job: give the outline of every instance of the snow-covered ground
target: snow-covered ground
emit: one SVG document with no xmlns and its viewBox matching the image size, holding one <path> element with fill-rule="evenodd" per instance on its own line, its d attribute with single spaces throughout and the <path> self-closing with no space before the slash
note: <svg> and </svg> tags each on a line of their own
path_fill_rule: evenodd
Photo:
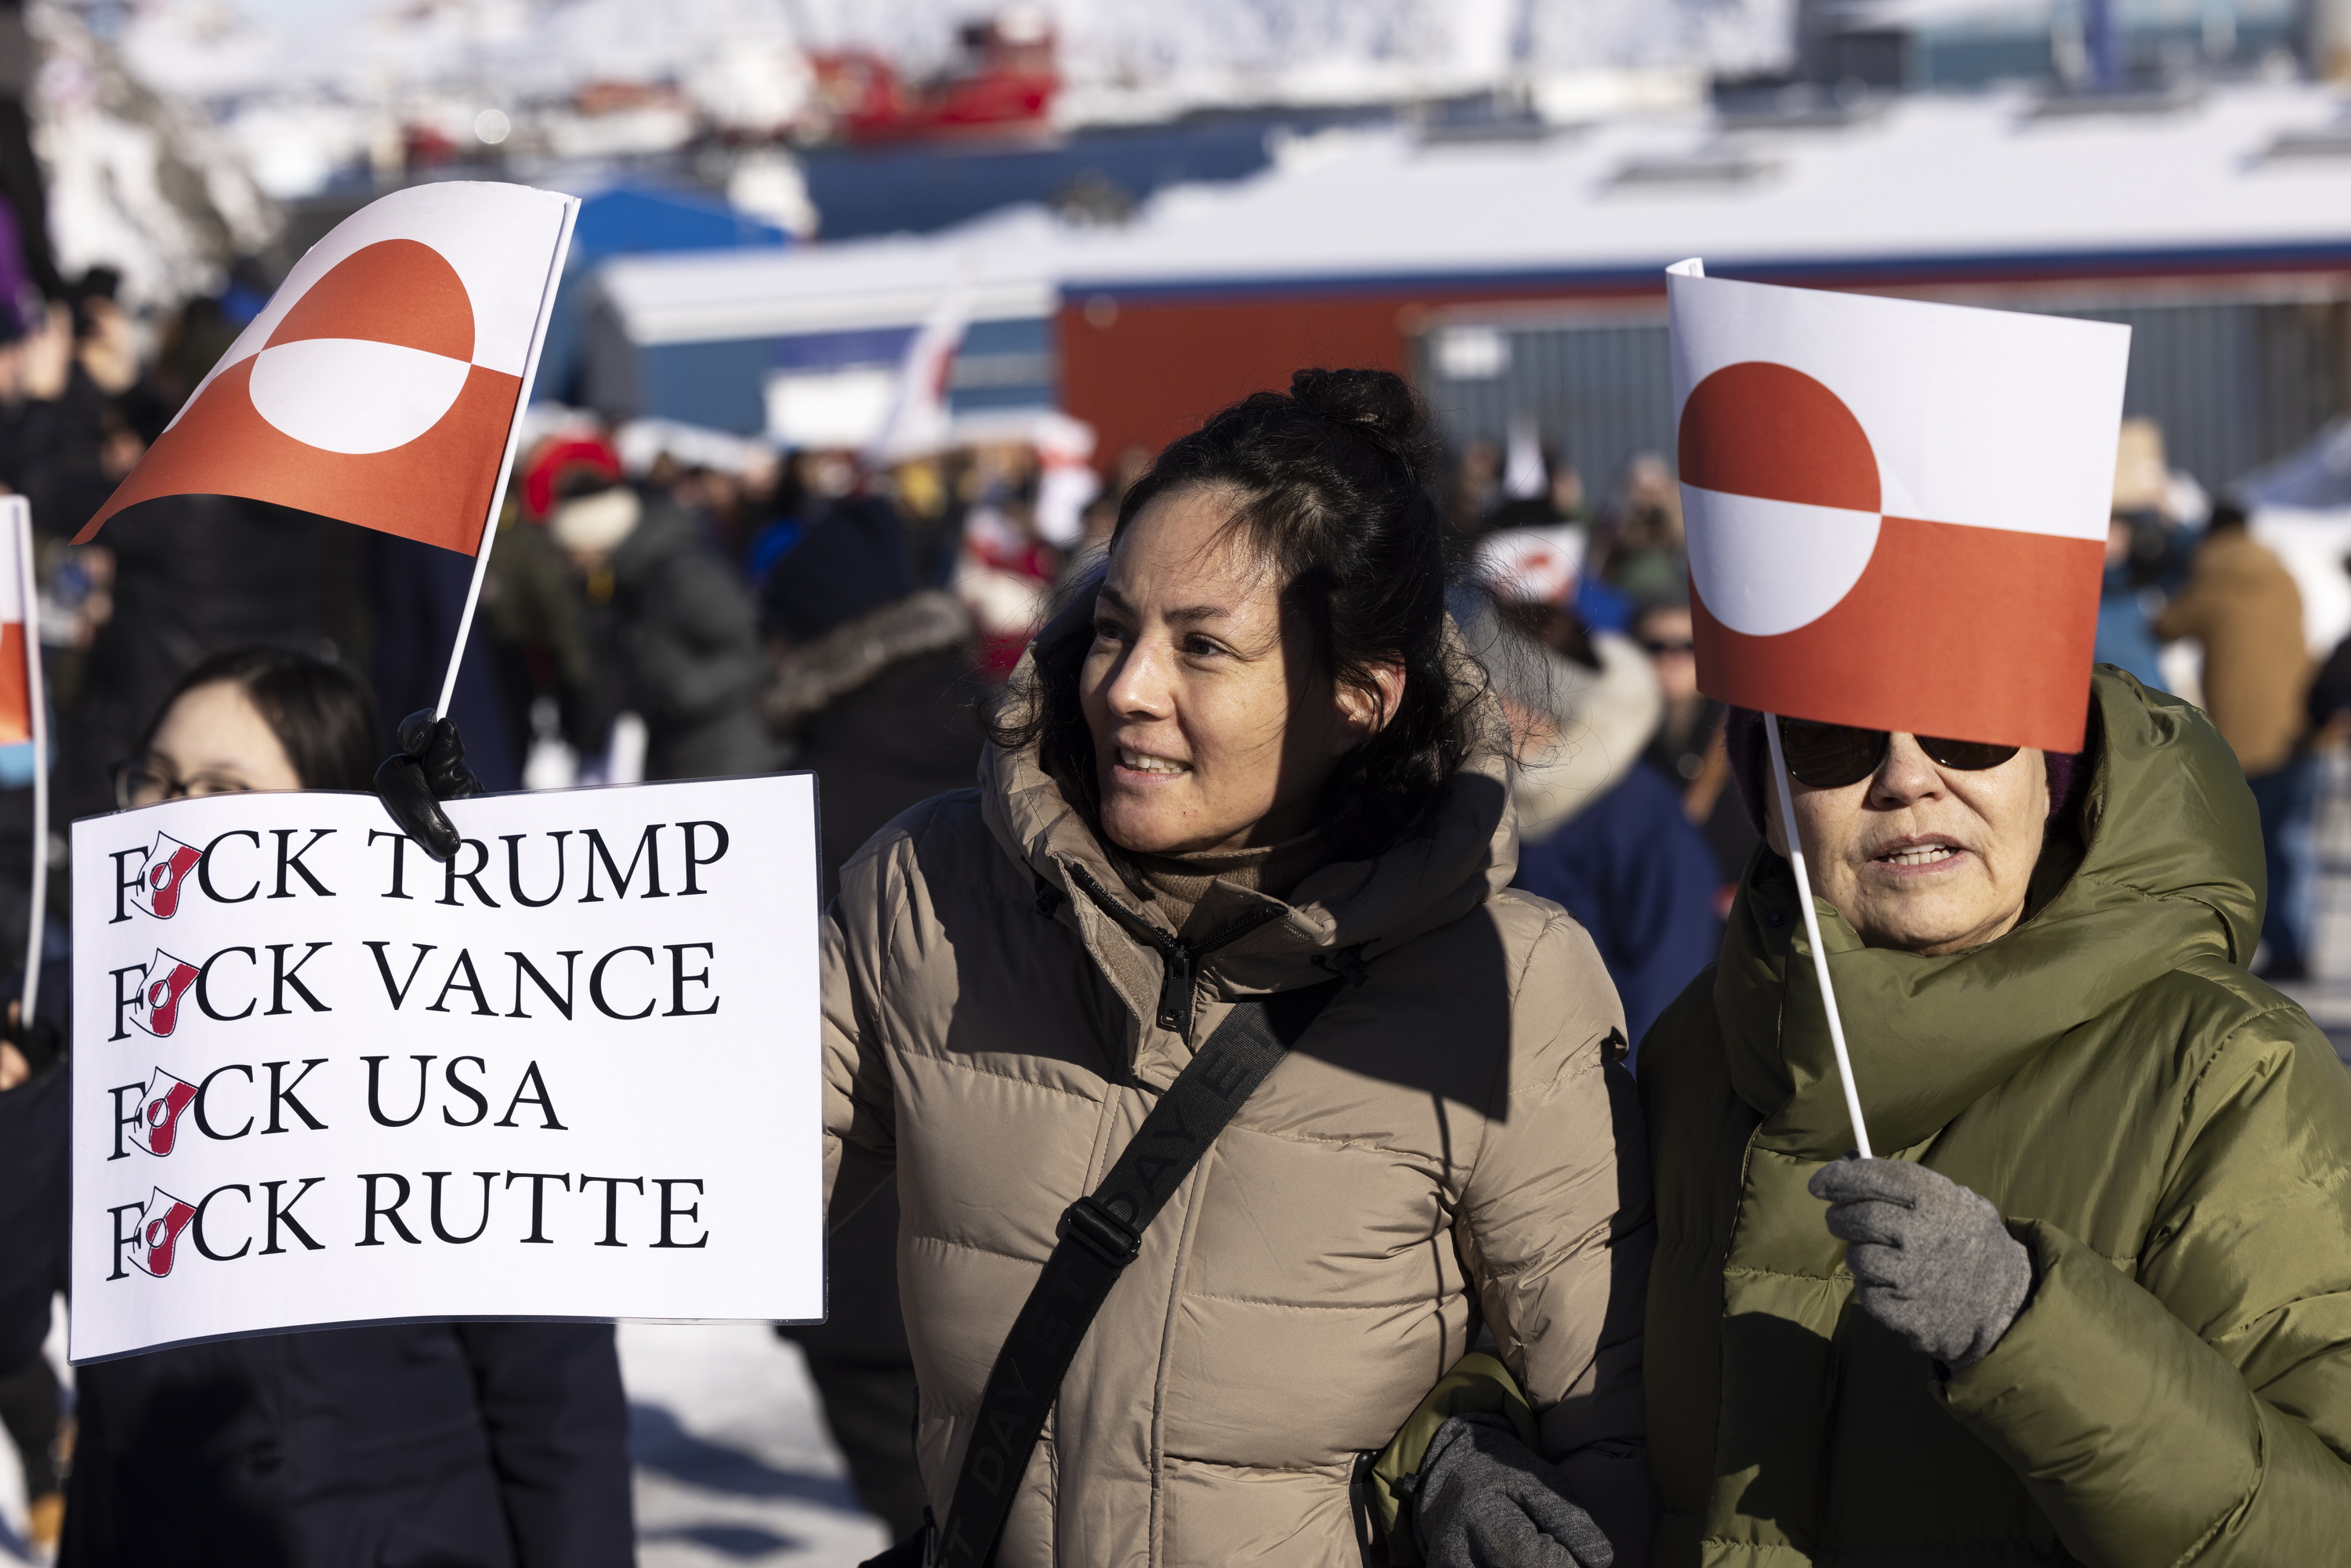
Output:
<svg viewBox="0 0 2351 1568">
<path fill-rule="evenodd" d="M 823 1568 L 857 1563 L 887 1545 L 883 1527 L 860 1509 L 822 1423 L 799 1351 L 763 1327 L 627 1324 L 619 1331 L 623 1374 L 632 1406 L 632 1450 L 637 1465 L 635 1500 L 642 1568 L 735 1568 L 746 1564 Z"/>
<path fill-rule="evenodd" d="M 859 1507 L 822 1422 L 800 1352 L 760 1325 L 623 1325 L 619 1332 L 623 1375 L 632 1411 L 631 1450 L 637 1466 L 634 1495 L 641 1568 L 849 1568 L 887 1545 L 884 1528 Z M 29 1564 L 21 1469 L 5 1439 L 0 1439 L 0 1565 Z M 61 1311 L 48 1352 L 62 1370 L 64 1347 Z"/>
</svg>

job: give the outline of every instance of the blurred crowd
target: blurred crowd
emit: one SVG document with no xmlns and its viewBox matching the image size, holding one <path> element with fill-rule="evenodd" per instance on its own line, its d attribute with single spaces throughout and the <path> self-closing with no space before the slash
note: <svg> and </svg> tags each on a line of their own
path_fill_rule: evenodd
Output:
<svg viewBox="0 0 2351 1568">
<path fill-rule="evenodd" d="M 824 896 L 846 857 L 905 806 L 972 782 L 980 747 L 974 700 L 1007 674 L 1064 580 L 1108 538 L 1119 496 L 1147 461 L 1132 452 L 1094 468 L 1089 432 L 1058 414 L 947 430 L 923 447 L 782 453 L 758 440 L 647 420 L 614 425 L 580 411 L 538 404 L 527 413 L 451 705 L 475 774 L 492 790 L 812 769 L 822 799 Z M 273 729 L 287 710 L 332 709 L 370 729 L 360 757 L 390 751 L 392 722 L 437 700 L 475 565 L 467 557 L 278 507 L 221 495 L 164 497 L 125 509 L 89 544 L 71 542 L 262 303 L 258 293 L 196 301 L 144 344 L 102 271 L 70 282 L 52 302 L 27 286 L 17 334 L 0 347 L 0 486 L 29 497 L 37 538 L 40 628 L 54 723 L 53 823 L 155 798 L 192 685 L 235 686 Z M 914 1385 L 891 1260 L 895 1209 L 886 1193 L 833 1240 L 831 1324 L 796 1330 L 864 1499 L 902 1534 L 922 1508 L 907 1444 Z M 12 1181 L 0 1203 L 7 1302 L 0 1304 L 0 1412 L 23 1459 L 37 1548 L 57 1542 L 73 1423 L 41 1347 L 64 1257 L 54 1183 Z M 303 1342 L 315 1375 L 353 1391 L 406 1361 L 444 1364 L 507 1400 L 507 1416 L 603 1393 L 611 1349 L 556 1344 L 547 1330 L 533 1337 Z M 112 1388 L 113 1444 L 207 1495 L 231 1496 L 239 1458 L 216 1477 L 204 1420 L 160 1413 L 158 1390 L 209 1377 L 265 1393 L 287 1373 L 221 1353 L 170 1352 L 122 1364 L 163 1380 L 148 1388 L 129 1372 L 85 1377 L 85 1480 L 99 1487 L 95 1401 Z M 62 1170 L 61 1070 L 29 1037 L 0 1052 L 0 1138 L 19 1170 Z M 31 759 L 23 747 L 0 748 L 0 943 L 26 939 Z M 70 923 L 66 878 L 52 878 L 40 1015 L 52 1048 L 68 1030 Z M 277 735 L 303 786 L 365 788 L 367 768 L 304 766 L 313 748 Z"/>
<path fill-rule="evenodd" d="M 782 452 L 755 438 L 538 404 L 528 413 L 452 704 L 475 773 L 490 790 L 811 769 L 820 781 L 824 896 L 863 841 L 914 802 L 971 784 L 982 745 L 974 702 L 1007 676 L 1064 588 L 1098 559 L 1148 452 L 1095 453 L 1090 431 L 1058 414 L 946 428 L 925 450 Z M 39 621 L 57 739 L 53 822 L 126 804 L 119 765 L 133 758 L 193 668 L 256 647 L 302 653 L 359 677 L 383 725 L 435 702 L 475 565 L 468 558 L 273 506 L 222 496 L 170 497 L 126 509 L 90 544 L 71 542 L 260 305 L 250 289 L 193 302 L 149 341 L 115 301 L 115 278 L 97 270 L 43 295 L 25 276 L 0 280 L 24 305 L 0 353 L 0 485 L 30 499 L 38 544 Z M 1722 705 L 1700 693 L 1678 486 L 1664 457 L 1641 455 L 1598 489 L 1528 426 L 1458 451 L 1445 509 L 1463 568 L 1454 617 L 1487 665 L 1517 732 L 1520 885 L 1561 904 L 1590 931 L 1622 998 L 1632 1044 L 1719 948 L 1724 914 L 1758 839 L 1731 784 Z M 2215 502 L 2165 465 L 2159 432 L 2135 421 L 2123 438 L 2095 656 L 2206 706 L 2253 785 L 2270 851 L 2269 975 L 2299 978 L 2310 962 L 2318 748 L 2351 737 L 2351 647 L 2311 659 L 2295 581 L 2226 497 Z M 831 1241 L 831 1322 L 795 1330 L 862 1499 L 901 1535 L 919 1525 L 923 1499 L 908 1441 L 915 1388 L 894 1282 L 895 1205 L 886 1190 Z M 55 1539 L 60 1396 L 31 1333 L 0 1343 L 0 1410 L 24 1459 L 37 1531 Z M 0 748 L 0 952 L 24 941 L 29 765 L 19 748 Z M 69 998 L 65 880 L 53 876 L 43 1015 L 62 1026 Z"/>
</svg>

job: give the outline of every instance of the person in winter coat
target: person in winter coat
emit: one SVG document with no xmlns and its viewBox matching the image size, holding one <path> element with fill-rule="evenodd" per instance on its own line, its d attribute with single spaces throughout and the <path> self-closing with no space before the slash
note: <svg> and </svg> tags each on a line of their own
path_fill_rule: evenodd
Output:
<svg viewBox="0 0 2351 1568">
<path fill-rule="evenodd" d="M 113 559 L 113 610 L 87 654 L 81 693 L 62 713 L 57 788 L 61 820 L 109 810 L 113 803 L 106 770 L 134 747 L 187 670 L 217 653 L 265 643 L 316 653 L 339 618 L 327 592 L 336 523 L 314 515 L 229 496 L 176 496 L 140 503 L 110 520 L 102 542 Z"/>
<path fill-rule="evenodd" d="M 1658 679 L 1641 648 L 1622 632 L 1587 632 L 1566 607 L 1520 601 L 1503 607 L 1500 619 L 1532 628 L 1523 640 L 1500 632 L 1485 659 L 1521 737 L 1512 788 L 1522 843 L 1516 886 L 1560 904 L 1591 934 L 1625 1009 L 1631 1070 L 1637 1071 L 1637 1046 L 1656 1017 L 1717 950 L 1721 926 L 1714 913 L 1718 873 L 1710 845 L 1685 814 L 1681 791 L 1643 757 L 1663 706 Z M 1497 581 L 1497 595 L 1508 600 L 1510 583 Z M 1481 617 L 1469 617 L 1476 636 Z"/>
<path fill-rule="evenodd" d="M 831 902 L 844 863 L 893 818 L 929 797 L 969 783 L 982 742 L 970 708 L 972 621 L 958 601 L 935 585 L 943 573 L 925 567 L 896 506 L 883 495 L 842 497 L 814 520 L 774 566 L 763 601 L 769 636 L 781 645 L 775 678 L 761 704 L 768 724 L 795 741 L 794 764 L 817 775 L 823 900 Z M 898 1209 L 893 1185 L 886 1184 L 861 1211 L 831 1232 L 827 1244 L 827 1322 L 777 1329 L 800 1346 L 861 1500 L 901 1537 L 919 1529 L 925 1501 L 913 1443 L 917 1375 L 904 1325 L 897 1276 Z"/>
<path fill-rule="evenodd" d="M 2153 630 L 2161 640 L 2193 638 L 2201 644 L 2203 705 L 2237 756 L 2260 811 L 2265 850 L 2268 901 L 2262 936 L 2269 947 L 2264 976 L 2287 980 L 2304 978 L 2314 913 L 2316 866 L 2314 827 L 2318 790 L 2317 764 L 2305 745 L 2305 698 L 2313 673 L 2298 588 L 2280 559 L 2248 534 L 2243 509 L 2225 501 L 2216 507 L 2186 588 L 2158 616 Z"/>
<path fill-rule="evenodd" d="M 755 700 L 768 671 L 747 589 L 681 508 L 623 486 L 582 474 L 565 483 L 549 530 L 584 583 L 592 625 L 601 630 L 606 672 L 647 726 L 646 779 L 738 777 L 766 772 L 776 764 L 776 750 L 756 714 Z"/>
<path fill-rule="evenodd" d="M 51 1327 L 54 1300 L 68 1285 L 70 1116 L 70 1071 L 61 1059 L 62 1034 L 52 1024 L 53 1007 L 43 1007 L 37 1029 L 20 1028 L 12 999 L 5 1039 L 0 1039 L 0 1421 L 16 1448 L 24 1481 L 27 1543 L 36 1553 L 53 1553 L 58 1542 L 64 1501 L 60 1466 L 62 1403 L 57 1380 L 43 1347 Z M 44 984 L 69 987 L 69 974 L 48 974 L 45 965 Z"/>
<path fill-rule="evenodd" d="M 1486 1325 L 1533 1403 L 1544 1452 L 1463 1442 L 1417 1528 L 1433 1562 L 1467 1564 L 1498 1535 L 1545 1528 L 1579 1563 L 1638 1563 L 1648 1522 L 1639 1390 L 1648 1198 L 1617 1005 L 1589 937 L 1553 904 L 1509 889 L 1517 854 L 1503 726 L 1445 616 L 1441 534 L 1419 413 L 1403 381 L 1383 371 L 1315 371 L 1226 410 L 1173 444 L 1124 498 L 1104 572 L 1038 636 L 998 714 L 978 784 L 903 814 L 850 862 L 825 925 L 826 1181 L 835 1225 L 894 1170 L 903 1213 L 897 1251 L 922 1403 L 916 1438 L 945 1562 L 982 1562 L 989 1542 L 959 1538 L 955 1503 L 968 1447 L 998 1440 L 981 1391 L 1074 1201 L 1092 1192 L 1163 1094 L 1239 1005 L 1326 986 L 1331 998 L 1168 1197 L 1074 1351 L 1040 1444 L 979 1484 L 1013 1489 L 998 1564 L 1355 1564 L 1367 1461 Z M 1551 1505 L 1511 1513 L 1514 1479 L 1541 1471 Z"/>
<path fill-rule="evenodd" d="M 625 1409 L 611 1329 L 590 1324 L 420 1322 L 266 1335 L 169 1348 L 79 1368 L 77 1380 L 79 1433 L 68 1487 L 64 1568 L 141 1568 L 164 1562 L 199 1568 L 620 1568 L 633 1562 Z M 219 655 L 189 673 L 117 779 L 121 805 L 245 789 L 368 789 L 382 743 L 370 695 L 354 675 L 302 655 L 259 648 Z"/>
<path fill-rule="evenodd" d="M 814 522 L 774 567 L 762 604 L 766 631 L 778 647 L 774 677 L 760 705 L 770 728 L 793 739 L 796 764 L 817 773 L 822 805 L 822 872 L 827 902 L 837 889 L 840 868 L 867 840 L 911 804 L 968 783 L 978 758 L 979 737 L 971 714 L 973 644 L 978 632 L 967 610 L 941 586 L 945 571 L 915 559 L 914 542 L 890 498 L 869 495 L 842 498 Z"/>
<path fill-rule="evenodd" d="M 2262 915 L 2262 846 L 2253 804 L 2221 733 L 2199 711 L 2105 666 L 2095 674 L 2085 750 L 2074 758 L 1786 722 L 1792 794 L 1875 1160 L 1842 1158 L 1854 1145 L 1768 777 L 1761 716 L 1738 711 L 1730 742 L 1742 795 L 1770 838 L 1740 884 L 1719 961 L 1671 1006 L 1646 1041 L 1640 1082 L 1655 1161 L 1659 1239 L 1647 1316 L 1649 1458 L 1664 1507 L 1654 1562 L 1715 1568 L 1821 1563 L 2237 1565 L 2341 1562 L 2351 1511 L 2351 1078 L 2300 1008 L 2246 973 Z"/>
</svg>

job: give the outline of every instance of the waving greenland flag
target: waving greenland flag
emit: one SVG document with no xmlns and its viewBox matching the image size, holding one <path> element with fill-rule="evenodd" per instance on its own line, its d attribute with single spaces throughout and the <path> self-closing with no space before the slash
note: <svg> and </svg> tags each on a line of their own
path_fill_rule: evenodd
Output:
<svg viewBox="0 0 2351 1568">
<path fill-rule="evenodd" d="M 1690 261 L 1667 269 L 1678 445 L 1700 689 L 1724 702 L 1812 720 L 2062 751 L 2081 747 L 2129 339 L 2123 326 L 1713 279 Z"/>
<path fill-rule="evenodd" d="M 309 250 L 75 542 L 88 541 L 111 515 L 140 501 L 176 494 L 226 494 L 288 506 L 473 555 L 479 546 L 507 462 L 511 430 L 535 367 L 578 204 L 573 198 L 514 184 L 449 182 L 413 187 L 382 197 L 343 222 Z"/>
</svg>

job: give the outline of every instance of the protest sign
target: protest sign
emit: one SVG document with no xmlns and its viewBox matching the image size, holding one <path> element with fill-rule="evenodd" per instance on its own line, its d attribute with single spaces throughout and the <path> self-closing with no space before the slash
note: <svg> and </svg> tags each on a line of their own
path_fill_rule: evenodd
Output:
<svg viewBox="0 0 2351 1568">
<path fill-rule="evenodd" d="M 814 1321 L 823 1312 L 818 925 L 814 781 L 803 775 L 456 800 L 445 808 L 466 842 L 445 867 L 399 833 L 371 794 L 246 793 L 172 801 L 75 823 L 74 1184 L 70 1354 L 80 1363 L 181 1342 L 308 1326 L 443 1317 Z"/>
</svg>

